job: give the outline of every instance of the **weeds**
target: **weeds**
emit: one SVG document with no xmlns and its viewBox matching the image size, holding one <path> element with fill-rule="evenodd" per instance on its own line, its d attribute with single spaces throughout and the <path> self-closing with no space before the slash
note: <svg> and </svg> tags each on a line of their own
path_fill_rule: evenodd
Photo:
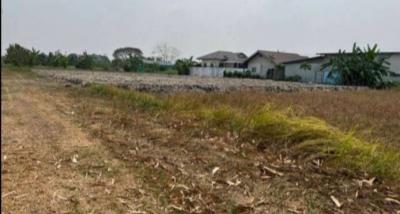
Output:
<svg viewBox="0 0 400 214">
<path fill-rule="evenodd" d="M 295 156 L 324 158 L 334 165 L 364 171 L 377 176 L 392 178 L 400 177 L 400 153 L 390 148 L 386 148 L 382 144 L 366 142 L 356 137 L 352 134 L 343 132 L 336 128 L 317 118 L 297 116 L 290 111 L 277 110 L 269 105 L 265 106 L 256 105 L 252 108 L 248 107 L 246 111 L 227 105 L 216 106 L 200 97 L 193 97 L 189 99 L 184 99 L 177 97 L 158 98 L 148 94 L 121 89 L 110 86 L 93 84 L 89 88 L 90 93 L 122 101 L 142 109 L 150 109 L 157 110 L 157 114 L 164 114 L 167 120 L 172 114 L 179 116 L 188 115 L 201 121 L 204 125 L 203 129 L 214 130 L 217 135 L 229 131 L 240 133 L 242 140 L 256 140 L 265 147 L 275 144 L 290 148 L 290 154 Z"/>
<path fill-rule="evenodd" d="M 121 89 L 111 86 L 107 85 L 95 84 L 91 84 L 89 87 L 89 92 L 93 94 L 93 95 L 97 95 L 104 96 L 108 98 L 119 100 L 140 108 L 147 109 L 161 108 L 163 105 L 163 103 L 152 96 L 147 94 L 130 91 Z"/>
</svg>

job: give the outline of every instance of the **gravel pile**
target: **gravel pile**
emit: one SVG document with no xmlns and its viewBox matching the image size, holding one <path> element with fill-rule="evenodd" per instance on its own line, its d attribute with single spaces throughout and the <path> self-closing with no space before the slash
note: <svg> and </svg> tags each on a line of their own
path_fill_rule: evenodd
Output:
<svg viewBox="0 0 400 214">
<path fill-rule="evenodd" d="M 200 91 L 222 91 L 245 90 L 283 91 L 287 92 L 307 90 L 359 90 L 366 89 L 363 87 L 336 86 L 316 84 L 310 84 L 269 80 L 249 79 L 221 78 L 186 76 L 165 75 L 157 74 L 129 73 L 115 72 L 60 70 L 46 70 L 36 69 L 33 71 L 40 76 L 57 80 L 65 83 L 85 85 L 93 83 L 111 84 L 117 86 L 141 91 L 158 92 Z"/>
</svg>

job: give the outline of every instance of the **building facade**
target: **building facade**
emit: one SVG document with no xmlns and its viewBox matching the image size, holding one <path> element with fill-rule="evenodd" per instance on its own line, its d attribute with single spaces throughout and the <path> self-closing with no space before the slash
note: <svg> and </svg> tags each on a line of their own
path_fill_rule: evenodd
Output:
<svg viewBox="0 0 400 214">
<path fill-rule="evenodd" d="M 190 70 L 191 75 L 198 76 L 223 77 L 225 72 L 243 72 L 246 68 L 244 63 L 247 57 L 244 53 L 238 52 L 238 53 L 226 51 L 218 51 L 196 58 L 201 61 L 199 67 L 192 67 Z"/>
</svg>

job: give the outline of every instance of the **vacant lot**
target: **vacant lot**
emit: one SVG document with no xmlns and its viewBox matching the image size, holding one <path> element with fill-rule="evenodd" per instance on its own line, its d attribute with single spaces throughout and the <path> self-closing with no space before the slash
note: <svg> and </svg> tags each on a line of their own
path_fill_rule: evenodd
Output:
<svg viewBox="0 0 400 214">
<path fill-rule="evenodd" d="M 118 86 L 142 91 L 159 92 L 203 91 L 226 91 L 249 90 L 255 89 L 269 91 L 289 91 L 332 90 L 353 90 L 362 89 L 364 88 L 332 86 L 296 83 L 292 82 L 281 82 L 269 80 L 241 79 L 219 78 L 184 76 L 152 74 L 129 73 L 117 72 L 100 72 L 80 71 L 58 70 L 35 70 L 35 72 L 41 76 L 75 84 L 102 83 L 110 84 Z"/>
<path fill-rule="evenodd" d="M 2 73 L 2 205 L 4 213 L 44 213 L 48 212 L 65 213 L 305 213 L 397 213 L 400 209 L 400 187 L 398 182 L 400 153 L 394 142 L 398 142 L 399 100 L 399 91 L 365 91 L 270 93 L 257 91 L 218 93 L 151 94 L 126 90 L 104 85 L 90 84 L 85 87 L 70 87 L 40 78 L 29 72 L 6 71 Z M 348 131 L 352 129 L 356 132 L 353 136 Z"/>
</svg>

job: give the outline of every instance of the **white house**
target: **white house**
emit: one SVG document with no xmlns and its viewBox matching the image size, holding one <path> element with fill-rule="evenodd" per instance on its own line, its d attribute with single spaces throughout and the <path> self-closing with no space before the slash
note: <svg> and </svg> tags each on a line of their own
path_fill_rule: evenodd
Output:
<svg viewBox="0 0 400 214">
<path fill-rule="evenodd" d="M 289 53 L 277 51 L 258 50 L 248 58 L 245 62 L 249 70 L 253 73 L 265 78 L 274 79 L 283 79 L 283 71 L 277 71 L 276 66 L 284 63 L 290 61 L 303 59 L 307 59 L 307 57 L 302 56 L 296 53 Z"/>
<path fill-rule="evenodd" d="M 322 69 L 322 65 L 328 63 L 330 58 L 336 56 L 338 53 L 320 53 L 319 56 L 310 58 L 291 61 L 284 63 L 285 67 L 285 78 L 296 77 L 300 77 L 302 82 L 332 84 L 336 83 L 336 79 L 328 77 L 329 68 Z M 381 52 L 381 54 L 388 57 L 388 61 L 391 65 L 389 67 L 392 74 L 386 78 L 392 81 L 400 81 L 400 52 Z M 311 70 L 304 70 L 300 68 L 303 63 L 307 63 L 311 66 Z"/>
<path fill-rule="evenodd" d="M 201 61 L 201 67 L 191 67 L 191 75 L 198 76 L 206 76 L 219 77 L 223 77 L 224 71 L 231 72 L 236 71 L 243 72 L 246 67 L 244 63 L 247 58 L 245 54 L 240 52 L 238 53 L 226 51 L 218 51 L 196 58 Z"/>
</svg>

